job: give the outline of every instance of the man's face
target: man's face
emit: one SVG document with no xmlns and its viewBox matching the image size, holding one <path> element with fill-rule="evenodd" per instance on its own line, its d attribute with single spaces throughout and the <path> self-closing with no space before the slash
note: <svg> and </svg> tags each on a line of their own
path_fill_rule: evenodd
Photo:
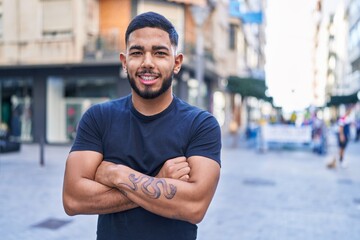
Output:
<svg viewBox="0 0 360 240">
<path fill-rule="evenodd" d="M 147 99 L 153 99 L 165 93 L 171 94 L 171 88 L 173 75 L 179 72 L 183 58 L 182 54 L 176 55 L 176 49 L 171 44 L 168 33 L 158 28 L 144 28 L 133 31 L 130 35 L 127 46 L 127 50 L 126 54 L 121 54 L 120 57 L 124 68 L 127 73 L 130 84 L 134 92 L 141 97 Z"/>
</svg>

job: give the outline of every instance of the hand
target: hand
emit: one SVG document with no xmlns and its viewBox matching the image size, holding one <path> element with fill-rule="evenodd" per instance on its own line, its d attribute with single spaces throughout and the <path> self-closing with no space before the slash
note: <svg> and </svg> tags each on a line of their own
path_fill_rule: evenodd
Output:
<svg viewBox="0 0 360 240">
<path fill-rule="evenodd" d="M 170 159 L 166 161 L 160 170 L 156 177 L 159 178 L 168 178 L 177 179 L 185 181 L 188 181 L 190 177 L 190 168 L 186 158 L 184 157 L 178 157 L 176 158 Z"/>
<path fill-rule="evenodd" d="M 112 181 L 111 180 L 113 175 L 112 174 L 112 173 L 116 173 L 117 165 L 111 162 L 105 161 L 103 160 L 99 166 L 98 167 L 95 176 L 95 181 L 99 182 L 100 183 L 106 185 L 110 187 L 114 187 L 114 185 Z"/>
</svg>

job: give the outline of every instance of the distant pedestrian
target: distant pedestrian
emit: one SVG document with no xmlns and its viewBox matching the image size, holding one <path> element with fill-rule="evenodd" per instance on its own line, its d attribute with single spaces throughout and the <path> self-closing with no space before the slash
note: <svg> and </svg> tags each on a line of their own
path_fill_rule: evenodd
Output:
<svg viewBox="0 0 360 240">
<path fill-rule="evenodd" d="M 325 123 L 322 118 L 321 112 L 319 111 L 314 114 L 314 116 L 312 122 L 312 133 L 313 151 L 316 153 L 321 154 L 325 154 L 327 150 L 327 139 L 326 135 L 327 129 Z"/>
<path fill-rule="evenodd" d="M 360 117 L 359 115 L 356 121 L 356 136 L 355 141 L 359 141 L 360 139 Z"/>
<path fill-rule="evenodd" d="M 344 115 L 341 117 L 340 118 L 338 122 L 339 126 L 338 140 L 339 152 L 339 160 L 340 164 L 342 167 L 346 167 L 347 166 L 347 162 L 344 158 L 345 150 L 348 144 L 350 137 L 350 130 L 351 122 L 350 117 L 349 117 L 351 113 L 352 107 L 348 107 Z"/>
<path fill-rule="evenodd" d="M 347 167 L 348 163 L 345 159 L 344 157 L 345 155 L 345 151 L 349 141 L 350 137 L 350 129 L 351 123 L 350 116 L 352 109 L 352 107 L 347 107 L 345 114 L 339 118 L 338 123 L 338 131 L 337 135 L 338 149 L 338 158 L 335 157 L 334 160 L 327 165 L 328 168 L 335 168 L 337 163 L 338 161 L 340 165 L 340 166 L 344 168 Z"/>
</svg>

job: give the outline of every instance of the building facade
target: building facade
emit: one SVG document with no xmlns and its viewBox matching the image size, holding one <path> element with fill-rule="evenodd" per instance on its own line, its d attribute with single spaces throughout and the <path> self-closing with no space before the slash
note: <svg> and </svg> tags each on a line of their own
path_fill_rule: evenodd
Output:
<svg viewBox="0 0 360 240">
<path fill-rule="evenodd" d="M 11 137 L 22 142 L 70 143 L 75 136 L 77 124 L 81 116 L 88 107 L 94 104 L 127 95 L 130 91 L 126 76 L 122 71 L 118 53 L 125 50 L 124 34 L 128 24 L 135 15 L 147 11 L 159 12 L 170 19 L 179 32 L 179 51 L 185 52 L 185 60 L 181 73 L 174 78 L 174 93 L 192 104 L 197 104 L 201 95 L 201 107 L 215 113 L 220 118 L 224 118 L 224 105 L 221 94 L 222 87 L 220 83 L 227 75 L 225 59 L 228 48 L 222 44 L 228 38 L 227 1 L 195 1 L 115 0 L 0 0 L 0 121 L 8 127 Z M 207 8 L 208 13 L 203 20 L 201 32 L 197 31 L 194 12 L 195 7 Z M 198 45 L 199 33 L 204 40 L 202 47 Z"/>
<path fill-rule="evenodd" d="M 239 132 L 244 133 L 251 124 L 256 123 L 263 117 L 263 109 L 267 108 L 270 104 L 259 97 L 254 90 L 253 86 L 259 85 L 260 81 L 264 86 L 264 90 L 261 94 L 265 96 L 265 72 L 264 68 L 265 64 L 265 33 L 266 19 L 264 14 L 266 6 L 266 1 L 260 0 L 253 1 L 243 0 L 231 0 L 229 3 L 229 12 L 230 16 L 229 25 L 229 53 L 227 63 L 229 80 L 240 86 L 241 89 L 249 89 L 248 93 L 242 92 L 232 91 L 229 101 L 231 106 L 230 120 L 233 126 L 239 126 Z"/>
<path fill-rule="evenodd" d="M 334 120 L 345 112 L 345 108 L 349 105 L 356 104 L 360 99 L 357 95 L 360 90 L 360 70 L 359 66 L 360 58 L 360 22 L 360 5 L 358 1 L 346 0 L 337 1 L 333 0 L 317 0 L 317 7 L 314 12 L 315 27 L 314 42 L 314 106 L 323 107 L 328 110 L 330 119 Z M 360 104 L 357 104 L 354 112 L 359 115 Z"/>
<path fill-rule="evenodd" d="M 348 48 L 350 68 L 349 77 L 348 75 L 349 80 L 352 84 L 351 92 L 360 92 L 360 2 L 355 0 L 348 1 L 347 15 L 348 13 L 349 27 Z"/>
</svg>

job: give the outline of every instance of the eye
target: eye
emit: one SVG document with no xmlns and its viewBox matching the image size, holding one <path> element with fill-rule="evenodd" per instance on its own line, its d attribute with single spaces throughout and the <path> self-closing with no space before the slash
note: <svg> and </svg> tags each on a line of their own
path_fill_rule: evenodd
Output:
<svg viewBox="0 0 360 240">
<path fill-rule="evenodd" d="M 138 56 L 142 55 L 142 52 L 140 51 L 134 51 L 129 53 L 131 54 L 129 55 L 134 56 Z"/>
<path fill-rule="evenodd" d="M 164 57 L 168 55 L 166 52 L 162 51 L 158 51 L 154 53 L 156 54 L 154 55 Z"/>
</svg>

